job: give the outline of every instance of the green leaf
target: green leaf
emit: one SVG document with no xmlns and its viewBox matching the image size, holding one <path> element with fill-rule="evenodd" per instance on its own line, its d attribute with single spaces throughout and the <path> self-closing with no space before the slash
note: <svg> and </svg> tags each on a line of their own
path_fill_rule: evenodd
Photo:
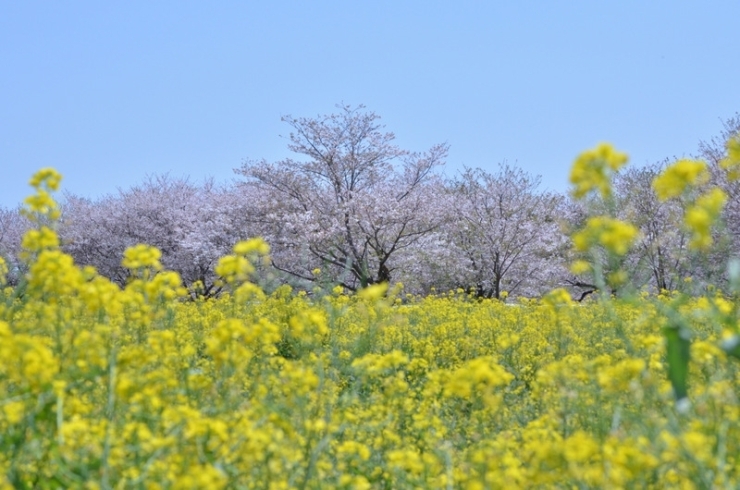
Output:
<svg viewBox="0 0 740 490">
<path fill-rule="evenodd" d="M 687 397 L 688 381 L 688 374 L 690 354 L 690 342 L 688 332 L 684 329 L 674 326 L 668 326 L 662 329 L 667 341 L 667 350 L 668 376 L 673 388 L 675 397 L 677 401 L 681 401 Z"/>
</svg>

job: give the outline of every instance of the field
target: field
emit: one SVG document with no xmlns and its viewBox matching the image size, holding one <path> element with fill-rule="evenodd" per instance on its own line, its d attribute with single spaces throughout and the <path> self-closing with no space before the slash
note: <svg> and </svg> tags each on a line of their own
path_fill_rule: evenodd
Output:
<svg viewBox="0 0 740 490">
<path fill-rule="evenodd" d="M 88 267 L 80 268 L 61 250 L 52 224 L 58 216 L 55 203 L 43 189 L 28 201 L 28 214 L 39 226 L 27 233 L 23 243 L 29 270 L 20 286 L 4 288 L 0 297 L 0 488 L 261 488 L 270 489 L 305 488 L 734 488 L 740 486 L 740 407 L 736 358 L 737 303 L 716 291 L 694 298 L 679 293 L 633 294 L 618 298 L 595 294 L 584 304 L 572 302 L 569 293 L 558 289 L 538 300 L 478 300 L 461 290 L 423 298 L 404 294 L 401 286 L 374 285 L 348 297 L 340 288 L 298 293 L 283 285 L 268 295 L 249 279 L 255 263 L 264 260 L 270 249 L 260 238 L 241 242 L 215 268 L 228 293 L 216 299 L 192 299 L 176 274 L 162 270 L 159 251 L 143 244 L 128 249 L 122 260 L 132 279 L 123 290 Z M 601 220 L 588 225 L 607 229 L 582 236 L 582 242 L 601 241 L 606 249 L 628 225 Z M 31 180 L 53 190 L 58 184 L 52 171 Z"/>
<path fill-rule="evenodd" d="M 721 332 L 710 319 L 733 306 L 723 298 L 699 299 L 677 308 L 687 310 L 693 333 L 690 385 L 692 405 L 676 408 L 665 366 L 664 316 L 659 309 L 681 300 L 671 296 L 576 305 L 557 292 L 543 299 L 510 306 L 495 300 L 475 301 L 460 293 L 420 299 L 393 292 L 386 299 L 379 285 L 354 298 L 336 293 L 317 298 L 291 294 L 286 286 L 267 297 L 252 283 L 233 283 L 235 293 L 214 301 L 180 302 L 183 292 L 169 274 L 148 275 L 156 264 L 156 252 L 143 246 L 127 256 L 139 277 L 123 291 L 75 266 L 61 252 L 41 252 L 22 298 L 8 288 L 0 310 L 0 455 L 3 488 L 421 488 L 608 487 L 701 488 L 738 486 L 740 437 L 737 368 L 715 344 Z M 243 251 L 260 251 L 259 241 L 244 244 Z"/>
</svg>

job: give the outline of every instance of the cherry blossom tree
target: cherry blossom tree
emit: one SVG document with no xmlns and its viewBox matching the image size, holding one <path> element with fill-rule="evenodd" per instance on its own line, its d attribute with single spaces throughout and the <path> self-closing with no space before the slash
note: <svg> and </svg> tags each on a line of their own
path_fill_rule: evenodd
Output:
<svg viewBox="0 0 740 490">
<path fill-rule="evenodd" d="M 723 122 L 723 128 L 718 135 L 707 141 L 701 141 L 699 144 L 699 157 L 706 160 L 712 167 L 718 167 L 720 163 L 727 155 L 727 144 L 730 139 L 740 136 L 740 112 L 737 113 Z"/>
<path fill-rule="evenodd" d="M 613 295 L 625 289 L 632 290 L 646 287 L 655 291 L 675 288 L 681 279 L 689 274 L 688 268 L 689 261 L 688 238 L 682 224 L 684 208 L 683 200 L 677 199 L 662 202 L 657 197 L 653 187 L 653 181 L 664 169 L 668 161 L 642 167 L 626 167 L 614 173 L 610 187 L 612 192 L 605 196 L 595 194 L 576 200 L 570 200 L 567 207 L 568 227 L 571 235 L 584 228 L 590 218 L 601 216 L 610 217 L 634 226 L 638 232 L 634 242 L 625 255 L 617 258 L 600 247 L 592 249 L 585 255 L 572 249 L 568 261 L 573 264 L 584 259 L 596 269 L 605 283 L 599 286 L 591 268 L 581 274 L 573 274 L 565 281 L 574 291 L 577 299 L 582 299 L 604 287 Z"/>
<path fill-rule="evenodd" d="M 121 266 L 123 251 L 134 244 L 145 243 L 156 247 L 162 251 L 162 263 L 165 268 L 179 272 L 185 286 L 196 285 L 199 294 L 211 295 L 219 292 L 213 268 L 219 257 L 230 253 L 232 245 L 242 238 L 246 238 L 250 231 L 241 218 L 244 210 L 234 189 L 217 188 L 211 181 L 198 186 L 192 184 L 185 179 L 173 179 L 166 176 L 149 177 L 143 184 L 94 201 L 68 194 L 63 209 L 64 223 L 61 232 L 65 250 L 80 264 L 95 266 L 100 273 L 123 285 L 128 279 L 128 271 Z"/>
<path fill-rule="evenodd" d="M 563 253 L 567 245 L 567 238 L 561 229 L 559 218 L 564 201 L 563 195 L 538 190 L 540 180 L 521 170 L 504 164 L 493 175 L 480 169 L 466 169 L 459 178 L 450 184 L 450 191 L 454 197 L 453 219 L 448 224 L 449 241 L 461 252 L 460 285 L 473 288 L 478 296 L 500 298 L 503 292 L 528 295 L 535 295 L 550 289 L 565 270 Z"/>
<path fill-rule="evenodd" d="M 684 201 L 679 198 L 661 202 L 657 197 L 652 185 L 653 181 L 664 169 L 668 161 L 641 167 L 628 167 L 615 176 L 614 184 L 618 218 L 635 225 L 641 232 L 627 260 L 632 282 L 637 286 L 648 286 L 655 290 L 672 290 L 678 287 L 682 280 L 691 274 L 691 255 L 688 249 L 689 237 L 683 226 L 682 221 L 686 206 Z"/>
<path fill-rule="evenodd" d="M 323 277 L 353 290 L 375 283 L 392 281 L 397 270 L 397 258 L 439 227 L 443 219 L 435 197 L 436 168 L 443 164 L 448 148 L 443 144 L 434 146 L 424 153 L 413 153 L 395 146 L 393 133 L 384 131 L 377 115 L 361 106 L 340 105 L 338 113 L 312 118 L 282 118 L 291 128 L 288 148 L 302 158 L 289 158 L 278 162 L 248 161 L 235 171 L 245 178 L 243 186 L 259 193 L 261 197 L 260 209 L 266 237 L 273 247 L 273 264 L 276 268 L 304 281 L 313 282 Z"/>
<path fill-rule="evenodd" d="M 11 209 L 0 207 L 0 256 L 5 262 L 8 269 L 8 273 L 6 278 L 7 284 L 13 286 L 17 284 L 26 272 L 25 262 L 20 258 L 21 248 L 21 243 L 24 233 L 30 228 L 31 224 L 22 214 L 20 208 Z"/>
<path fill-rule="evenodd" d="M 712 176 L 710 184 L 721 187 L 726 193 L 728 197 L 724 210 L 724 221 L 730 238 L 732 252 L 735 256 L 740 255 L 740 180 L 729 178 L 728 172 L 724 169 L 720 163 L 727 155 L 727 143 L 734 138 L 740 138 L 740 113 L 736 113 L 734 116 L 724 121 L 722 130 L 719 135 L 707 141 L 699 142 L 699 157 L 705 160 L 709 165 Z"/>
</svg>

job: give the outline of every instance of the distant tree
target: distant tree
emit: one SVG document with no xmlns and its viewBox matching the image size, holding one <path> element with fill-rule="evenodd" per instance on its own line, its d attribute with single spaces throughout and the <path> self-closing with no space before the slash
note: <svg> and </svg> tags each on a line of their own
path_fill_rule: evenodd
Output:
<svg viewBox="0 0 740 490">
<path fill-rule="evenodd" d="M 26 272 L 26 266 L 20 255 L 21 251 L 21 243 L 23 235 L 31 226 L 30 222 L 22 215 L 20 208 L 11 209 L 0 207 L 0 255 L 5 261 L 8 268 L 7 283 L 12 286 L 16 285 Z"/>
<path fill-rule="evenodd" d="M 567 245 L 567 238 L 562 231 L 559 220 L 564 202 L 563 196 L 538 189 L 540 180 L 519 169 L 502 164 L 497 173 L 491 174 L 479 169 L 466 169 L 461 176 L 449 185 L 455 204 L 452 219 L 447 226 L 449 240 L 460 252 L 459 284 L 473 288 L 478 296 L 499 298 L 503 291 L 516 294 L 536 295 L 550 289 L 564 270 L 563 252 Z"/>
<path fill-rule="evenodd" d="M 728 141 L 733 138 L 740 136 L 740 112 L 736 112 L 735 115 L 723 121 L 723 128 L 718 136 L 716 136 L 707 141 L 700 141 L 699 146 L 699 157 L 706 160 L 711 167 L 718 167 L 721 160 L 727 156 L 727 150 L 726 146 Z"/>
<path fill-rule="evenodd" d="M 462 254 L 448 238 L 444 233 L 435 233 L 425 237 L 403 257 L 404 262 L 399 268 L 402 272 L 399 278 L 404 285 L 406 292 L 423 296 L 448 291 L 452 291 L 462 287 L 461 276 L 465 275 L 461 269 L 463 265 L 461 261 Z"/>
<path fill-rule="evenodd" d="M 740 138 L 740 113 L 736 113 L 734 116 L 724 121 L 722 130 L 719 135 L 707 141 L 700 142 L 698 156 L 708 162 L 712 177 L 709 185 L 719 186 L 726 193 L 728 198 L 723 213 L 723 221 L 727 235 L 726 250 L 722 251 L 720 247 L 713 250 L 709 257 L 714 256 L 714 268 L 723 268 L 730 256 L 740 257 L 740 180 L 729 178 L 728 172 L 719 164 L 727 155 L 727 143 L 734 138 Z"/>
<path fill-rule="evenodd" d="M 273 263 L 276 268 L 310 283 L 318 279 L 314 269 L 322 269 L 320 276 L 354 290 L 374 283 L 392 281 L 395 271 L 394 261 L 408 249 L 438 228 L 443 218 L 434 190 L 435 169 L 442 164 L 447 152 L 446 144 L 436 145 L 423 154 L 409 152 L 394 145 L 394 133 L 384 132 L 377 115 L 361 106 L 340 105 L 338 113 L 312 118 L 283 117 L 292 129 L 288 148 L 303 158 L 299 160 L 290 158 L 277 162 L 249 161 L 234 171 L 246 178 L 243 185 L 260 195 L 260 218 L 263 222 L 266 237 L 273 247 Z"/>
<path fill-rule="evenodd" d="M 564 197 L 564 201 L 561 211 L 560 218 L 563 223 L 562 227 L 565 234 L 570 237 L 578 230 L 584 227 L 590 215 L 606 213 L 601 200 L 590 197 L 585 197 L 579 200 L 573 199 L 572 194 Z M 582 301 L 600 289 L 595 283 L 593 275 L 589 272 L 580 274 L 573 273 L 568 266 L 580 259 L 584 259 L 583 254 L 576 251 L 572 245 L 572 241 L 568 239 L 568 246 L 564 252 L 565 262 L 561 281 L 562 285 L 569 289 L 576 300 Z"/>
<path fill-rule="evenodd" d="M 570 230 L 579 230 L 590 216 L 600 215 L 611 216 L 634 225 L 640 232 L 629 253 L 619 260 L 618 265 L 606 257 L 590 256 L 589 261 L 596 261 L 604 277 L 608 277 L 616 265 L 620 271 L 627 273 L 630 287 L 647 287 L 654 290 L 683 289 L 684 279 L 693 278 L 691 289 L 701 288 L 709 284 L 720 287 L 726 285 L 726 264 L 731 254 L 740 254 L 740 184 L 730 179 L 720 163 L 726 155 L 726 142 L 740 133 L 740 114 L 725 122 L 725 127 L 720 136 L 700 144 L 698 158 L 708 162 L 712 177 L 709 183 L 698 183 L 677 196 L 661 201 L 656 194 L 652 183 L 666 168 L 677 163 L 669 160 L 642 167 L 629 167 L 616 172 L 613 177 L 613 195 L 603 196 L 594 195 L 570 204 Z M 684 224 L 685 213 L 699 195 L 715 186 L 721 187 L 729 197 L 723 213 L 724 228 L 713 230 L 713 246 L 699 254 L 690 249 L 690 235 Z M 585 275 L 572 277 L 567 281 L 587 294 L 599 288 Z M 610 292 L 615 293 L 620 288 L 612 287 Z"/>
<path fill-rule="evenodd" d="M 652 186 L 653 180 L 667 167 L 668 161 L 639 167 L 630 167 L 617 174 L 614 179 L 615 197 L 618 209 L 617 217 L 634 225 L 640 230 L 640 235 L 629 256 L 628 260 L 633 282 L 637 286 L 648 285 L 657 290 L 672 290 L 678 287 L 681 281 L 691 274 L 690 253 L 688 249 L 689 237 L 683 226 L 683 216 L 686 208 L 684 200 L 680 198 L 660 202 Z"/>
<path fill-rule="evenodd" d="M 229 253 L 233 245 L 249 231 L 239 219 L 240 202 L 237 195 L 230 190 L 217 188 L 209 181 L 197 187 L 184 179 L 173 179 L 166 176 L 150 177 L 142 184 L 95 201 L 68 195 L 63 210 L 64 225 L 61 230 L 65 250 L 72 255 L 77 263 L 95 266 L 98 271 L 121 285 L 128 281 L 128 271 L 120 265 L 125 248 L 141 243 L 152 245 L 161 250 L 163 267 L 180 273 L 185 286 L 200 282 L 199 293 L 211 296 L 219 291 L 213 269 L 219 257 Z"/>
</svg>

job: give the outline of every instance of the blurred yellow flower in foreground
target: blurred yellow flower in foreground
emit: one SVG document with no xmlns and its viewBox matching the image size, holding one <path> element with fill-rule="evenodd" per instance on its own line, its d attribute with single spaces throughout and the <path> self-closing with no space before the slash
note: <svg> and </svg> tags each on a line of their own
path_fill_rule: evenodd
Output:
<svg viewBox="0 0 740 490">
<path fill-rule="evenodd" d="M 573 235 L 573 242 L 576 250 L 584 252 L 596 245 L 600 245 L 610 252 L 620 256 L 626 254 L 637 237 L 639 232 L 636 227 L 626 222 L 603 216 L 589 218 L 584 228 Z"/>
<path fill-rule="evenodd" d="M 696 160 L 682 159 L 668 167 L 659 175 L 653 181 L 652 185 L 659 199 L 663 201 L 680 196 L 689 186 L 703 184 L 707 182 L 709 178 L 709 174 L 707 168 L 706 163 Z"/>
<path fill-rule="evenodd" d="M 160 262 L 161 253 L 157 248 L 143 244 L 139 244 L 125 250 L 122 265 L 127 268 L 133 270 L 145 268 L 151 268 L 155 270 L 161 270 L 162 266 Z"/>
<path fill-rule="evenodd" d="M 728 141 L 726 146 L 727 156 L 720 161 L 720 166 L 728 171 L 728 180 L 733 181 L 740 179 L 740 135 L 737 135 Z"/>
<path fill-rule="evenodd" d="M 727 200 L 727 196 L 725 192 L 718 188 L 714 188 L 697 199 L 694 205 L 687 210 L 684 219 L 685 225 L 694 233 L 689 247 L 699 250 L 706 250 L 712 245 L 713 241 L 711 234 L 711 228 L 718 219 Z"/>
<path fill-rule="evenodd" d="M 627 154 L 617 151 L 609 143 L 601 143 L 596 147 L 580 154 L 574 162 L 570 175 L 570 182 L 573 186 L 572 193 L 575 198 L 579 199 L 584 197 L 592 191 L 598 191 L 604 199 L 611 195 L 611 174 L 628 162 Z"/>
</svg>

